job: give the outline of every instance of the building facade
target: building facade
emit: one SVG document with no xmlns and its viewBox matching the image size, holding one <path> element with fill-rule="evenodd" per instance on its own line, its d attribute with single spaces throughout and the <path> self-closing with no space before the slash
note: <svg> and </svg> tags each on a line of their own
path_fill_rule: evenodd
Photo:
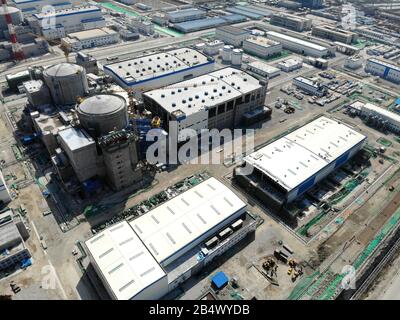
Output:
<svg viewBox="0 0 400 320">
<path fill-rule="evenodd" d="M 312 20 L 307 18 L 302 17 L 291 14 L 283 13 L 276 13 L 271 16 L 270 21 L 271 24 L 287 28 L 296 31 L 301 32 L 311 30 L 312 24 Z"/>
<path fill-rule="evenodd" d="M 357 34 L 353 32 L 347 30 L 341 29 L 328 25 L 324 25 L 320 26 L 314 26 L 312 29 L 312 35 L 321 38 L 333 41 L 342 42 L 340 43 L 350 44 L 356 41 L 357 39 Z"/>
<path fill-rule="evenodd" d="M 202 129 L 215 129 L 233 128 L 241 123 L 243 114 L 256 108 L 264 105 L 267 87 L 267 83 L 258 80 L 245 72 L 229 67 L 199 77 L 159 89 L 147 92 L 143 94 L 145 105 L 155 114 L 161 117 L 166 130 L 168 131 L 170 121 L 176 121 L 178 128 L 178 142 L 186 141 L 190 136 L 200 134 Z"/>
<path fill-rule="evenodd" d="M 100 28 L 98 29 L 93 29 L 74 33 L 70 33 L 67 37 L 61 39 L 61 45 L 65 47 L 68 51 L 79 51 L 85 49 L 114 44 L 119 42 L 119 36 L 118 32 L 114 31 L 109 28 Z"/>
<path fill-rule="evenodd" d="M 367 62 L 365 66 L 365 72 L 370 73 L 373 75 L 378 76 L 386 80 L 396 83 L 400 83 L 400 67 L 385 61 L 372 58 L 367 60 Z"/>
<path fill-rule="evenodd" d="M 282 46 L 279 42 L 275 41 L 262 37 L 251 37 L 243 41 L 243 50 L 247 53 L 263 58 L 266 58 L 280 54 L 282 50 Z"/>
<path fill-rule="evenodd" d="M 226 44 L 232 45 L 236 47 L 241 47 L 243 44 L 244 40 L 251 36 L 251 32 L 243 29 L 231 26 L 221 26 L 223 27 L 218 27 L 216 30 L 215 38 L 220 40 L 224 42 Z"/>
</svg>

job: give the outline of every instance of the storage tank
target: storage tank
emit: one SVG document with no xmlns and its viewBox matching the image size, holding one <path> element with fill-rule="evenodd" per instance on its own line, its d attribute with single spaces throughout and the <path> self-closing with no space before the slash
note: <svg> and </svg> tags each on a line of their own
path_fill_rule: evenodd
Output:
<svg viewBox="0 0 400 320">
<path fill-rule="evenodd" d="M 88 83 L 85 70 L 83 67 L 76 64 L 66 63 L 61 63 L 50 67 L 43 72 L 45 83 L 49 87 L 53 102 L 57 105 L 69 105 L 76 104 L 78 97 L 82 97 L 86 95 L 88 91 Z"/>
<path fill-rule="evenodd" d="M 232 65 L 239 66 L 241 66 L 243 57 L 243 53 L 242 50 L 238 49 L 233 49 L 232 52 L 232 57 L 231 61 Z"/>
<path fill-rule="evenodd" d="M 86 99 L 77 107 L 77 111 L 81 126 L 88 131 L 92 135 L 97 136 L 105 135 L 112 131 L 122 130 L 126 128 L 128 124 L 127 104 L 125 99 L 119 95 L 111 94 L 101 94 Z"/>
<path fill-rule="evenodd" d="M 21 11 L 17 8 L 8 6 L 8 11 L 11 17 L 12 22 L 14 26 L 17 25 L 21 24 L 23 20 L 23 17 Z M 4 10 L 2 6 L 0 6 L 0 28 L 3 32 L 3 30 L 8 30 L 8 28 L 5 14 Z"/>
<path fill-rule="evenodd" d="M 229 45 L 227 45 L 223 47 L 222 54 L 222 58 L 223 62 L 230 63 L 232 59 L 232 51 L 234 47 Z"/>
</svg>

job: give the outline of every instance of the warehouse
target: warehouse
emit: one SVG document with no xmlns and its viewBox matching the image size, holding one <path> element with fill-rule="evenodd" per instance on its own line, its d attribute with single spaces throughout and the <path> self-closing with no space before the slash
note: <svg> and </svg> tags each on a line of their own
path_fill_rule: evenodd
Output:
<svg viewBox="0 0 400 320">
<path fill-rule="evenodd" d="M 281 43 L 283 48 L 294 52 L 315 57 L 322 57 L 327 56 L 329 52 L 327 48 L 311 42 L 302 40 L 301 39 L 290 36 L 276 32 L 272 31 L 267 31 L 267 38 L 277 41 Z"/>
<path fill-rule="evenodd" d="M 119 42 L 119 33 L 109 28 L 98 28 L 100 29 L 95 29 L 71 33 L 66 37 L 61 39 L 61 45 L 65 48 L 70 51 L 79 51 L 83 49 L 86 49 L 101 46 L 110 45 Z"/>
<path fill-rule="evenodd" d="M 244 168 L 240 166 L 236 168 L 234 172 L 235 179 L 245 190 L 253 190 L 257 197 L 272 208 L 280 210 L 285 203 L 290 203 L 347 161 L 361 149 L 366 141 L 366 137 L 348 126 L 336 120 L 322 116 L 245 157 L 244 163 L 254 169 L 250 175 L 247 169 L 244 173 Z"/>
<path fill-rule="evenodd" d="M 400 133 L 400 115 L 383 108 L 382 108 L 370 103 L 362 103 L 360 112 L 362 116 L 367 117 L 372 117 L 385 123 L 386 128 L 390 131 L 397 134 Z"/>
<path fill-rule="evenodd" d="M 275 25 L 287 28 L 296 31 L 301 32 L 311 30 L 312 24 L 312 20 L 310 19 L 295 15 L 286 13 L 280 13 L 280 12 L 272 15 L 270 22 L 273 25 Z"/>
<path fill-rule="evenodd" d="M 302 77 L 297 77 L 293 79 L 293 84 L 294 86 L 310 95 L 320 97 L 324 96 L 326 92 L 326 88 L 318 82 L 308 78 Z"/>
<path fill-rule="evenodd" d="M 204 129 L 214 129 L 233 128 L 241 122 L 243 114 L 256 108 L 264 105 L 267 86 L 267 84 L 256 79 L 245 72 L 229 67 L 205 75 L 156 90 L 150 91 L 143 94 L 145 104 L 151 111 L 160 116 L 167 131 L 169 130 L 169 121 L 178 121 L 178 142 L 186 141 L 188 137 L 185 129 L 192 129 L 198 134 Z"/>
<path fill-rule="evenodd" d="M 103 66 L 105 74 L 109 75 L 122 87 L 126 89 L 133 89 L 137 95 L 144 91 L 161 87 L 210 72 L 214 69 L 214 60 L 193 49 L 185 48 L 181 48 L 176 50 L 172 50 L 167 52 L 153 54 Z"/>
<path fill-rule="evenodd" d="M 269 65 L 267 63 L 260 61 L 255 61 L 253 62 L 248 64 L 246 70 L 267 78 L 273 78 L 280 75 L 280 69 L 277 68 Z"/>
<path fill-rule="evenodd" d="M 130 222 L 125 221 L 112 226 L 91 238 L 85 243 L 91 262 L 111 297 L 119 300 L 136 299 L 145 299 L 154 300 L 162 297 L 199 271 L 207 264 L 242 239 L 250 232 L 254 231 L 256 226 L 255 220 L 246 213 L 246 204 L 227 187 L 214 178 L 209 178 Z M 217 237 L 213 244 L 209 242 L 232 224 L 236 226 L 227 238 Z"/>
<path fill-rule="evenodd" d="M 48 40 L 53 40 L 62 38 L 71 33 L 86 30 L 105 27 L 106 26 L 106 22 L 99 7 L 92 5 L 87 5 L 65 9 L 57 9 L 53 12 L 45 13 L 38 13 L 33 15 L 29 21 L 29 24 L 36 33 L 44 36 Z M 49 27 L 49 23 L 44 23 L 42 22 L 51 19 L 55 19 L 55 27 Z"/>
<path fill-rule="evenodd" d="M 324 25 L 320 26 L 314 26 L 312 29 L 312 35 L 321 38 L 333 41 L 341 42 L 346 44 L 350 44 L 356 41 L 357 39 L 357 34 L 353 32 L 346 30 L 341 29 L 328 25 Z"/>
<path fill-rule="evenodd" d="M 301 59 L 294 58 L 290 58 L 279 62 L 277 66 L 280 69 L 285 72 L 290 72 L 302 68 L 303 63 Z"/>
<path fill-rule="evenodd" d="M 216 31 L 215 38 L 220 40 L 224 42 L 226 44 L 232 45 L 236 47 L 240 47 L 243 45 L 243 41 L 248 38 L 250 37 L 251 33 L 250 31 L 235 27 L 231 26 L 223 26 L 216 29 Z"/>
<path fill-rule="evenodd" d="M 164 16 L 172 23 L 177 23 L 195 20 L 206 18 L 206 13 L 205 11 L 194 8 L 189 8 L 187 9 L 179 10 L 167 12 Z"/>
<path fill-rule="evenodd" d="M 247 53 L 263 58 L 266 58 L 280 54 L 282 50 L 282 46 L 279 42 L 267 39 L 263 37 L 258 36 L 256 37 L 251 37 L 243 41 L 243 50 Z"/>
<path fill-rule="evenodd" d="M 246 20 L 246 18 L 240 15 L 233 14 L 229 15 L 217 16 L 215 17 L 183 22 L 174 24 L 173 27 L 177 30 L 181 32 L 186 33 L 198 31 L 207 29 L 214 28 L 221 26 L 226 25 L 242 22 Z"/>
<path fill-rule="evenodd" d="M 375 75 L 392 82 L 396 83 L 400 83 L 400 67 L 382 60 L 371 58 L 372 59 L 368 59 L 365 67 L 365 71 L 368 73 Z"/>
</svg>

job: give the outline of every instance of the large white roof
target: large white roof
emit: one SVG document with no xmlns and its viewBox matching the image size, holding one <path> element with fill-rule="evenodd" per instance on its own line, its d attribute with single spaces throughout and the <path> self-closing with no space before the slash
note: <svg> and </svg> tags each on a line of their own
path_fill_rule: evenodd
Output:
<svg viewBox="0 0 400 320">
<path fill-rule="evenodd" d="M 164 271 L 126 221 L 124 221 L 113 226 L 105 230 L 87 241 L 86 246 L 109 286 L 118 300 L 126 300 L 130 299 L 155 282 L 166 276 Z"/>
<path fill-rule="evenodd" d="M 271 143 L 246 157 L 244 160 L 270 177 L 288 191 L 292 190 L 308 179 L 362 141 L 366 139 L 366 137 L 342 123 L 326 117 L 321 117 L 313 121 L 287 135 Z"/>
<path fill-rule="evenodd" d="M 196 244 L 196 240 L 228 218 L 245 208 L 246 204 L 227 187 L 223 184 L 214 178 L 210 178 L 167 202 L 161 205 L 142 216 L 130 222 L 132 227 L 159 263 L 166 266 L 168 263 L 162 264 L 165 260 L 179 252 L 184 255 L 185 249 L 189 250 Z M 176 258 L 181 255 L 177 254 Z"/>
<path fill-rule="evenodd" d="M 370 103 L 365 103 L 367 104 L 362 104 L 361 109 L 364 112 L 371 112 L 380 114 L 380 115 L 385 117 L 395 124 L 400 125 L 400 115 L 398 114 L 383 108 Z"/>
<path fill-rule="evenodd" d="M 104 68 L 109 70 L 122 80 L 128 83 L 134 83 L 176 72 L 189 68 L 204 64 L 209 63 L 208 58 L 198 51 L 188 48 L 181 48 L 179 49 L 173 50 L 166 52 L 158 53 L 140 57 L 116 63 L 105 65 Z"/>
<path fill-rule="evenodd" d="M 195 78 L 144 93 L 144 95 L 155 101 L 166 110 L 171 113 L 177 110 L 181 110 L 187 115 L 198 112 L 199 111 L 225 102 L 229 100 L 237 98 L 260 88 L 261 86 L 258 80 L 245 72 L 231 67 L 227 67 Z"/>
<path fill-rule="evenodd" d="M 297 38 L 280 33 L 273 31 L 268 31 L 267 33 L 267 37 L 271 36 L 276 38 L 275 40 L 280 41 L 278 40 L 284 41 L 288 41 L 294 43 L 295 43 L 301 46 L 310 48 L 319 51 L 325 51 L 328 49 L 327 48 L 317 44 L 307 41 Z"/>
</svg>

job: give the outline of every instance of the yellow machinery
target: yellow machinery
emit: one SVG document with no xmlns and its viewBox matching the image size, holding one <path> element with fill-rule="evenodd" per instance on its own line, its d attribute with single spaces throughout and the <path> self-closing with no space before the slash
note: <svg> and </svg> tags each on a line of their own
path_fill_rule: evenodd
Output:
<svg viewBox="0 0 400 320">
<path fill-rule="evenodd" d="M 156 116 L 152 119 L 151 125 L 153 126 L 151 127 L 158 128 L 159 128 L 161 124 L 161 120 L 160 117 Z"/>
</svg>

